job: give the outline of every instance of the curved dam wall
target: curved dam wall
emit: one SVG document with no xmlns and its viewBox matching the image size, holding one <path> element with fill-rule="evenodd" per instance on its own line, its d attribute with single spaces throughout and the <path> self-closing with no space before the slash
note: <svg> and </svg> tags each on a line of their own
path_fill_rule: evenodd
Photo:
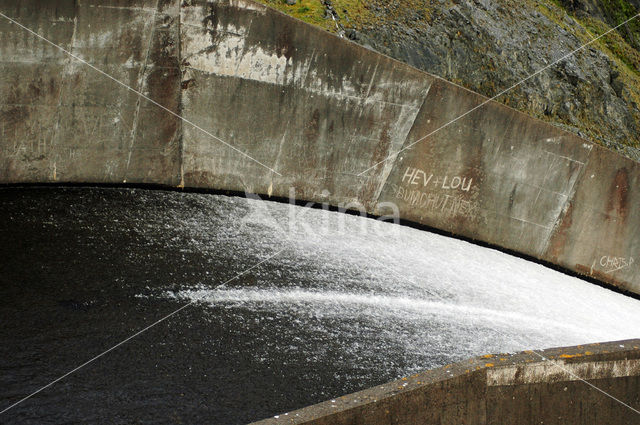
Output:
<svg viewBox="0 0 640 425">
<path fill-rule="evenodd" d="M 363 205 L 370 214 L 390 214 L 389 202 L 396 204 L 402 218 L 535 257 L 640 294 L 640 165 L 564 131 L 496 103 L 488 102 L 481 96 L 247 0 L 141 0 L 129 1 L 67 0 L 19 2 L 0 0 L 0 12 L 65 50 L 60 49 L 0 16 L 0 183 L 132 183 L 245 191 L 287 198 L 294 187 L 296 198 L 347 207 Z M 107 77 L 81 61 L 85 60 L 111 77 Z"/>
<path fill-rule="evenodd" d="M 287 424 L 328 425 L 387 425 L 433 424 L 452 425 L 484 425 L 513 424 L 526 425 L 549 424 L 601 425 L 640 424 L 638 389 L 640 385 L 640 339 L 610 343 L 550 349 L 534 353 L 487 355 L 433 370 L 258 422 L 252 425 L 283 425 Z M 586 382 L 606 391 L 607 395 L 593 389 Z"/>
</svg>

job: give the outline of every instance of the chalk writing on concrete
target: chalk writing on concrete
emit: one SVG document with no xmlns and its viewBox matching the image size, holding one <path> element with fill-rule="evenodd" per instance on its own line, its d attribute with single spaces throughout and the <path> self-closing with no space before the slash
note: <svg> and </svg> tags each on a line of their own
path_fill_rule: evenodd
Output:
<svg viewBox="0 0 640 425">
<path fill-rule="evenodd" d="M 451 190 L 458 190 L 466 192 L 469 192 L 472 186 L 473 178 L 469 178 L 460 176 L 450 176 L 446 175 L 440 176 L 436 176 L 432 173 L 428 173 L 418 168 L 407 167 L 402 178 L 402 183 L 414 186 L 425 188 L 431 185 L 436 189 Z"/>
<path fill-rule="evenodd" d="M 433 192 L 429 192 L 392 185 L 395 198 L 403 200 L 407 203 L 425 210 L 451 216 L 455 215 L 470 218 L 476 218 L 478 207 L 475 202 L 468 200 L 454 194 Z"/>
<path fill-rule="evenodd" d="M 628 258 L 624 257 L 620 257 L 604 255 L 599 260 L 599 265 L 605 269 L 605 273 L 611 273 L 623 269 L 631 267 L 636 261 L 631 257 Z"/>
<path fill-rule="evenodd" d="M 23 156 L 29 159 L 37 159 L 41 156 L 47 155 L 53 146 L 54 132 L 53 126 L 47 126 L 43 125 L 36 120 L 32 120 L 13 127 L 13 146 L 9 154 L 15 156 Z"/>
</svg>

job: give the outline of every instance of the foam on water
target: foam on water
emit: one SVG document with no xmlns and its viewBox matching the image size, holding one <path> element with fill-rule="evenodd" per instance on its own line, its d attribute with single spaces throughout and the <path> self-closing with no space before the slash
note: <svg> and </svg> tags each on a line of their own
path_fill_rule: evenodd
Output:
<svg viewBox="0 0 640 425">
<path fill-rule="evenodd" d="M 639 337 L 640 305 L 638 301 L 516 257 L 458 240 L 398 225 L 327 211 L 259 201 L 216 197 L 210 201 L 224 206 L 225 214 L 236 218 L 225 223 L 227 233 L 235 235 L 239 257 L 252 256 L 255 264 L 282 249 L 286 250 L 250 272 L 252 280 L 220 286 L 220 282 L 204 282 L 199 286 L 164 292 L 161 297 L 194 301 L 214 313 L 215 308 L 269 314 L 297 322 L 297 331 L 320 332 L 341 340 L 345 351 L 359 350 L 358 326 L 365 324 L 369 331 L 362 333 L 360 340 L 377 346 L 381 351 L 388 350 L 413 358 L 404 373 L 439 365 L 437 360 L 422 361 L 434 353 L 445 353 L 447 361 L 492 352 L 513 351 Z M 211 220 L 203 216 L 183 223 L 176 221 L 175 227 L 207 229 Z M 297 338 L 293 330 L 279 329 L 289 339 Z M 200 238 L 200 249 L 206 250 L 207 243 Z M 351 330 L 348 322 L 358 322 Z"/>
<path fill-rule="evenodd" d="M 493 324 L 497 327 L 507 325 L 519 329 L 544 327 L 559 329 L 589 338 L 583 328 L 572 323 L 560 323 L 517 312 L 496 310 L 415 298 L 329 291 L 319 292 L 300 290 L 258 290 L 245 289 L 223 290 L 196 289 L 180 291 L 176 294 L 167 293 L 167 297 L 174 297 L 191 301 L 206 303 L 213 306 L 217 304 L 249 305 L 254 309 L 272 309 L 287 310 L 298 315 L 302 309 L 311 309 L 324 317 L 331 316 L 349 317 L 358 316 L 368 316 L 373 320 L 383 320 L 395 317 L 401 317 L 406 321 L 431 320 L 436 318 L 456 321 L 460 323 L 480 323 Z"/>
</svg>

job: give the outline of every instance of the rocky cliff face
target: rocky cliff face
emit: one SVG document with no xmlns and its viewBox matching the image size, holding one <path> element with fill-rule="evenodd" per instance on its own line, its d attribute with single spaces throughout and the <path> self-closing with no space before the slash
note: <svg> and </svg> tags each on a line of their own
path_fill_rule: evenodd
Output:
<svg viewBox="0 0 640 425">
<path fill-rule="evenodd" d="M 298 0 L 292 6 L 281 0 L 261 0 L 267 4 L 428 72 L 442 77 L 490 97 L 497 95 L 541 69 L 548 68 L 525 81 L 496 100 L 640 160 L 640 21 L 638 17 L 553 66 L 549 65 L 640 11 L 640 0 L 544 0 L 540 1 L 488 0 L 332 0 Z"/>
</svg>

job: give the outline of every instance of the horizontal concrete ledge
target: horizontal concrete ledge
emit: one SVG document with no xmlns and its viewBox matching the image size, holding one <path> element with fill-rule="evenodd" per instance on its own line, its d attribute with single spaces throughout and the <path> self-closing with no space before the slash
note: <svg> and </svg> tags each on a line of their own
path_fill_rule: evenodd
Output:
<svg viewBox="0 0 640 425">
<path fill-rule="evenodd" d="M 297 424 L 330 425 L 349 425 L 478 424 L 570 424 L 574 425 L 599 424 L 640 424 L 640 340 L 637 339 L 509 354 L 485 355 L 415 375 L 396 381 L 254 423 L 253 425 L 288 425 Z"/>
</svg>

